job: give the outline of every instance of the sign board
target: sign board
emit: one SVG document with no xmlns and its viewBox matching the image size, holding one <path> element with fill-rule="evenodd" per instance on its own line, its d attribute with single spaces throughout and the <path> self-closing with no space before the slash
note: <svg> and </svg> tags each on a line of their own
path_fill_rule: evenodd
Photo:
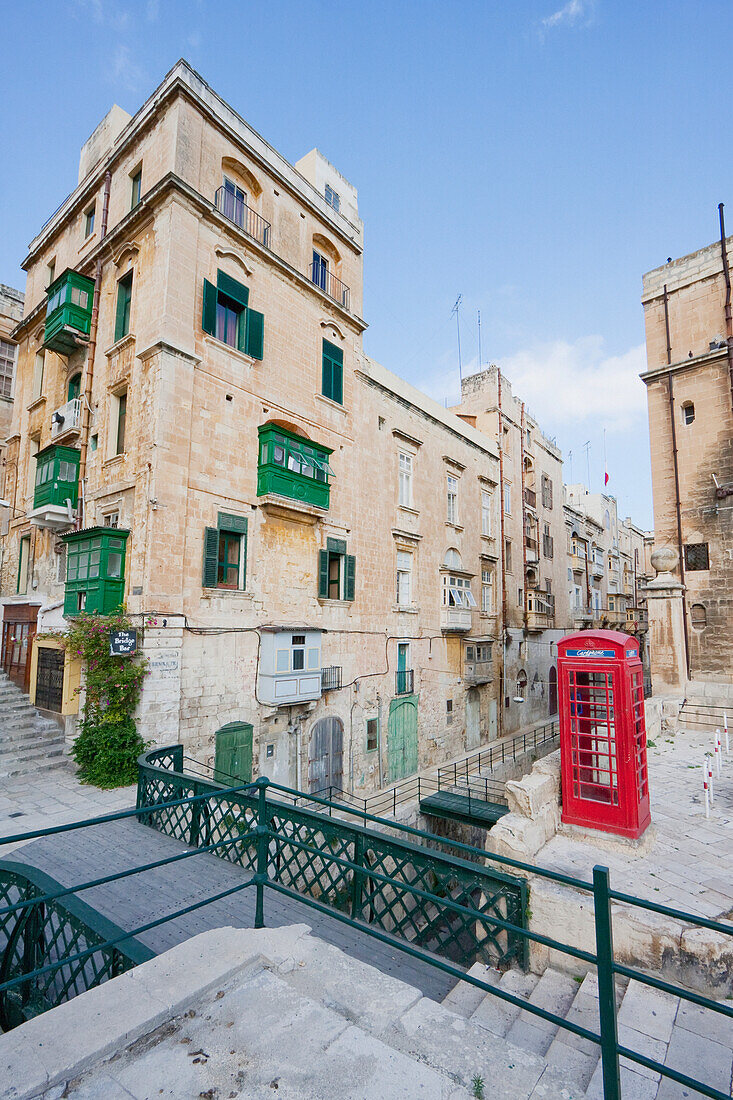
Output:
<svg viewBox="0 0 733 1100">
<path fill-rule="evenodd" d="M 613 659 L 616 653 L 612 650 L 578 649 L 574 649 L 566 651 L 566 656 L 570 658 L 604 658 Z"/>
<path fill-rule="evenodd" d="M 110 656 L 125 656 L 134 655 L 137 650 L 137 630 L 119 630 L 110 633 Z"/>
</svg>

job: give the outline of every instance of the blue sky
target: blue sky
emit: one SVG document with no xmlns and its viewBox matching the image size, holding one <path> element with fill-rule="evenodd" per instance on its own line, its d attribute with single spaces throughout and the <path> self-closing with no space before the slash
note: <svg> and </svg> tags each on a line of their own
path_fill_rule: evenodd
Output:
<svg viewBox="0 0 733 1100">
<path fill-rule="evenodd" d="M 573 461 L 573 478 L 586 477 L 584 443 L 590 439 L 591 489 L 598 491 L 603 481 L 603 427 L 606 431 L 610 489 L 618 495 L 620 512 L 652 525 L 645 391 L 637 376 L 644 366 L 641 278 L 643 272 L 716 239 L 718 201 L 730 202 L 729 224 L 733 227 L 728 109 L 732 82 L 721 49 L 733 31 L 731 0 L 448 0 L 319 0 L 271 0 L 266 4 L 229 0 L 73 0 L 30 3 L 3 6 L 4 33 L 2 218 L 0 281 L 23 287 L 20 263 L 33 233 L 76 183 L 79 147 L 114 101 L 133 113 L 180 55 L 292 162 L 315 145 L 356 185 L 365 226 L 365 346 L 368 353 L 441 401 L 459 393 L 454 302 L 460 293 L 463 374 L 477 369 L 477 311 L 481 310 L 482 362 L 499 361 L 531 410 Z"/>
</svg>

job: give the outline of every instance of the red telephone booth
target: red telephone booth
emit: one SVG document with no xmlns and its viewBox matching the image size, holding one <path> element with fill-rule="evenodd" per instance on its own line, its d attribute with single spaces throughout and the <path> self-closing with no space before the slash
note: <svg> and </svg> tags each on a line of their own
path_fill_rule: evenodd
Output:
<svg viewBox="0 0 733 1100">
<path fill-rule="evenodd" d="M 599 630 L 579 632 L 565 637 L 558 644 L 559 712 L 561 751 L 563 822 L 597 829 L 633 838 L 640 837 L 651 821 L 648 780 L 642 667 L 636 640 L 618 631 Z"/>
</svg>

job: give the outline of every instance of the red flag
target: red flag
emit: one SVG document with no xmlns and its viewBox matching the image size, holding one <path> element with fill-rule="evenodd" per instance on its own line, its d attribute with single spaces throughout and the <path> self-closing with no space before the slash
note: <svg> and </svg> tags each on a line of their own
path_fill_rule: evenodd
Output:
<svg viewBox="0 0 733 1100">
<path fill-rule="evenodd" d="M 607 486 L 609 481 L 609 475 L 607 471 L 606 471 L 604 475 L 604 485 Z"/>
</svg>

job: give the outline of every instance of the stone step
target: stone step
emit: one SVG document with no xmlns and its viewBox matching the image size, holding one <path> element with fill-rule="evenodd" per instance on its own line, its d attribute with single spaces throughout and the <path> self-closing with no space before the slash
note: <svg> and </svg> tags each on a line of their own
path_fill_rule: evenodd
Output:
<svg viewBox="0 0 733 1100">
<path fill-rule="evenodd" d="M 58 751 L 43 757 L 20 761 L 10 764 L 6 762 L 0 763 L 0 779 L 13 779 L 19 776 L 26 775 L 58 768 L 68 768 L 70 764 L 69 759 L 63 755 L 62 751 Z"/>
<path fill-rule="evenodd" d="M 530 1004 L 564 1018 L 569 1011 L 577 994 L 579 986 L 574 978 L 549 967 L 543 974 L 529 997 Z M 515 1045 L 544 1056 L 559 1030 L 558 1026 L 526 1011 L 521 1011 L 507 1033 L 506 1038 Z"/>
<path fill-rule="evenodd" d="M 27 712 L 21 712 L 9 718 L 0 712 L 0 734 L 15 729 L 24 728 L 29 724 L 33 724 L 39 727 L 48 728 L 55 727 L 60 728 L 53 719 L 45 717 L 33 708 L 29 708 Z"/>
<path fill-rule="evenodd" d="M 600 1045 L 564 1029 L 559 1029 L 545 1055 L 548 1065 L 561 1069 L 575 1086 L 585 1090 L 591 1081 L 600 1057 Z M 598 1005 L 598 983 L 595 973 L 588 973 L 578 986 L 577 993 L 564 1017 L 571 1022 L 599 1034 L 600 1024 Z M 616 990 L 617 1007 L 624 997 L 624 985 L 617 981 Z"/>
<path fill-rule="evenodd" d="M 35 737 L 16 742 L 0 742 L 0 766 L 9 758 L 29 758 L 46 750 L 63 749 L 66 740 L 59 730 L 57 737 L 49 737 L 36 733 Z"/>
<path fill-rule="evenodd" d="M 483 990 L 465 982 L 459 982 L 447 995 L 442 1002 L 447 1007 L 465 1018 L 469 1018 L 482 1002 L 487 994 Z M 491 985 L 498 985 L 502 976 L 500 971 L 476 962 L 468 971 L 471 976 Z"/>
<path fill-rule="evenodd" d="M 470 1017 L 472 1022 L 497 1036 L 504 1037 L 520 1013 L 520 1008 L 495 996 L 488 992 Z M 497 987 L 525 1000 L 529 1000 L 531 994 L 539 981 L 539 976 L 517 970 L 511 969 L 502 975 Z"/>
</svg>

